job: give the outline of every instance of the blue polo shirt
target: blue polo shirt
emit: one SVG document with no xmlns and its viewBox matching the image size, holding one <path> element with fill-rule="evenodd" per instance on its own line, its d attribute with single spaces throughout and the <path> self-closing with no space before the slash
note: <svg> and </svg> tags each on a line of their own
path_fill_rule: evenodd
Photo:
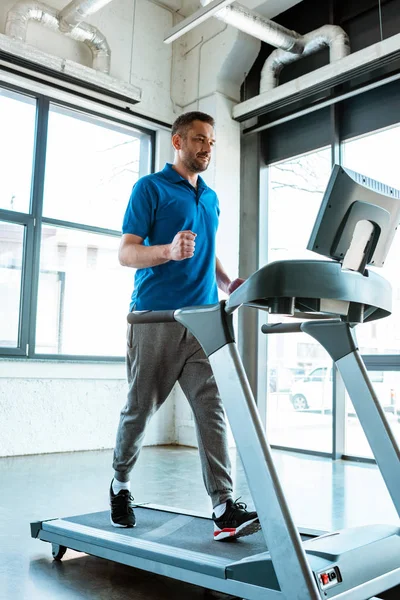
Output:
<svg viewBox="0 0 400 600">
<path fill-rule="evenodd" d="M 152 310 L 175 309 L 187 306 L 212 304 L 218 302 L 218 296 L 215 269 L 216 256 L 215 241 L 219 217 L 219 205 L 216 193 L 207 186 L 202 178 L 198 176 L 198 185 L 197 190 L 174 170 L 168 162 L 162 171 L 140 178 L 133 188 L 124 218 L 122 230 L 123 234 L 132 234 L 142 237 L 145 245 L 163 245 L 171 243 L 178 231 L 189 230 L 197 234 L 194 257 L 178 261 L 172 261 L 150 268 L 137 269 L 135 276 L 134 288 L 130 306 L 130 310 Z"/>
</svg>

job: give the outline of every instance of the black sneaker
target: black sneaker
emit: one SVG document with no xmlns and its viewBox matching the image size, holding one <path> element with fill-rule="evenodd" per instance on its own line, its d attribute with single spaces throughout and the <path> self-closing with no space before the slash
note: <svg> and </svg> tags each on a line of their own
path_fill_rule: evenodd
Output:
<svg viewBox="0 0 400 600">
<path fill-rule="evenodd" d="M 110 491 L 111 521 L 111 523 L 114 527 L 129 528 L 135 527 L 136 523 L 135 515 L 133 510 L 134 500 L 128 489 L 119 490 L 118 494 L 114 494 L 111 482 Z"/>
<path fill-rule="evenodd" d="M 213 513 L 212 517 L 214 522 L 214 540 L 219 541 L 227 539 L 237 539 L 237 538 L 250 535 L 259 531 L 261 527 L 256 512 L 249 512 L 246 510 L 247 506 L 245 503 L 234 501 L 229 499 L 224 513 L 218 520 Z"/>
</svg>

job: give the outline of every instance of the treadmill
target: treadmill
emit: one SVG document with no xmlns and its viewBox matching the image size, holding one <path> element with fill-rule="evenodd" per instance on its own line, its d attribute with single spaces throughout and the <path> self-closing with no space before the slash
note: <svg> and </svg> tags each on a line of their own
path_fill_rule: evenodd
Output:
<svg viewBox="0 0 400 600">
<path fill-rule="evenodd" d="M 151 505 L 136 508 L 137 524 L 135 528 L 115 531 L 110 522 L 108 511 L 31 523 L 31 536 L 52 544 L 53 557 L 59 561 L 68 548 L 249 600 L 363 600 L 400 597 L 400 524 L 363 526 L 321 534 L 311 531 L 299 531 L 295 525 L 281 486 L 263 426 L 235 343 L 232 314 L 243 305 L 295 318 L 282 323 L 262 325 L 262 331 L 267 335 L 301 331 L 317 339 L 333 359 L 342 377 L 397 511 L 400 516 L 400 450 L 371 383 L 357 346 L 354 326 L 388 316 L 391 312 L 391 288 L 388 282 L 366 266 L 382 266 L 400 220 L 400 192 L 337 165 L 333 169 L 307 248 L 323 255 L 326 259 L 276 261 L 259 269 L 225 301 L 209 306 L 185 308 L 173 311 L 143 311 L 128 314 L 129 323 L 179 321 L 195 335 L 209 358 L 244 468 L 261 527 L 257 534 L 230 544 L 211 540 L 212 520 L 189 513 Z"/>
</svg>

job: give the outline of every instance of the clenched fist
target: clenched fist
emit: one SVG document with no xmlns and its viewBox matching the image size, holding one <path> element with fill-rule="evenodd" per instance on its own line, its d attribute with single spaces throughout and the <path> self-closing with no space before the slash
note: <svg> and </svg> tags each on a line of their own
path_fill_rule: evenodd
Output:
<svg viewBox="0 0 400 600">
<path fill-rule="evenodd" d="M 181 231 L 176 234 L 172 242 L 169 246 L 169 259 L 175 261 L 180 261 L 189 258 L 193 257 L 195 249 L 195 238 L 198 235 L 189 230 Z"/>
</svg>

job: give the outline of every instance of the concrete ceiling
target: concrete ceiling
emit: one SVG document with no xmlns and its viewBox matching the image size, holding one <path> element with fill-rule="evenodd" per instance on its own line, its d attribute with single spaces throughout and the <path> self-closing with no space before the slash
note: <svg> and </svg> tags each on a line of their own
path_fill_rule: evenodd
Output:
<svg viewBox="0 0 400 600">
<path fill-rule="evenodd" d="M 238 0 L 239 3 L 264 16 L 271 19 L 281 13 L 302 1 L 303 0 Z M 188 16 L 192 14 L 201 7 L 200 0 L 158 0 L 157 3 L 168 6 L 183 16 Z M 177 8 L 177 5 L 182 6 L 182 8 Z"/>
<path fill-rule="evenodd" d="M 241 1 L 239 0 L 239 3 L 244 5 L 258 13 L 266 17 L 271 19 L 275 17 L 281 13 L 295 5 L 300 3 L 303 0 L 265 0 L 261 3 L 260 0 L 245 0 Z"/>
</svg>

